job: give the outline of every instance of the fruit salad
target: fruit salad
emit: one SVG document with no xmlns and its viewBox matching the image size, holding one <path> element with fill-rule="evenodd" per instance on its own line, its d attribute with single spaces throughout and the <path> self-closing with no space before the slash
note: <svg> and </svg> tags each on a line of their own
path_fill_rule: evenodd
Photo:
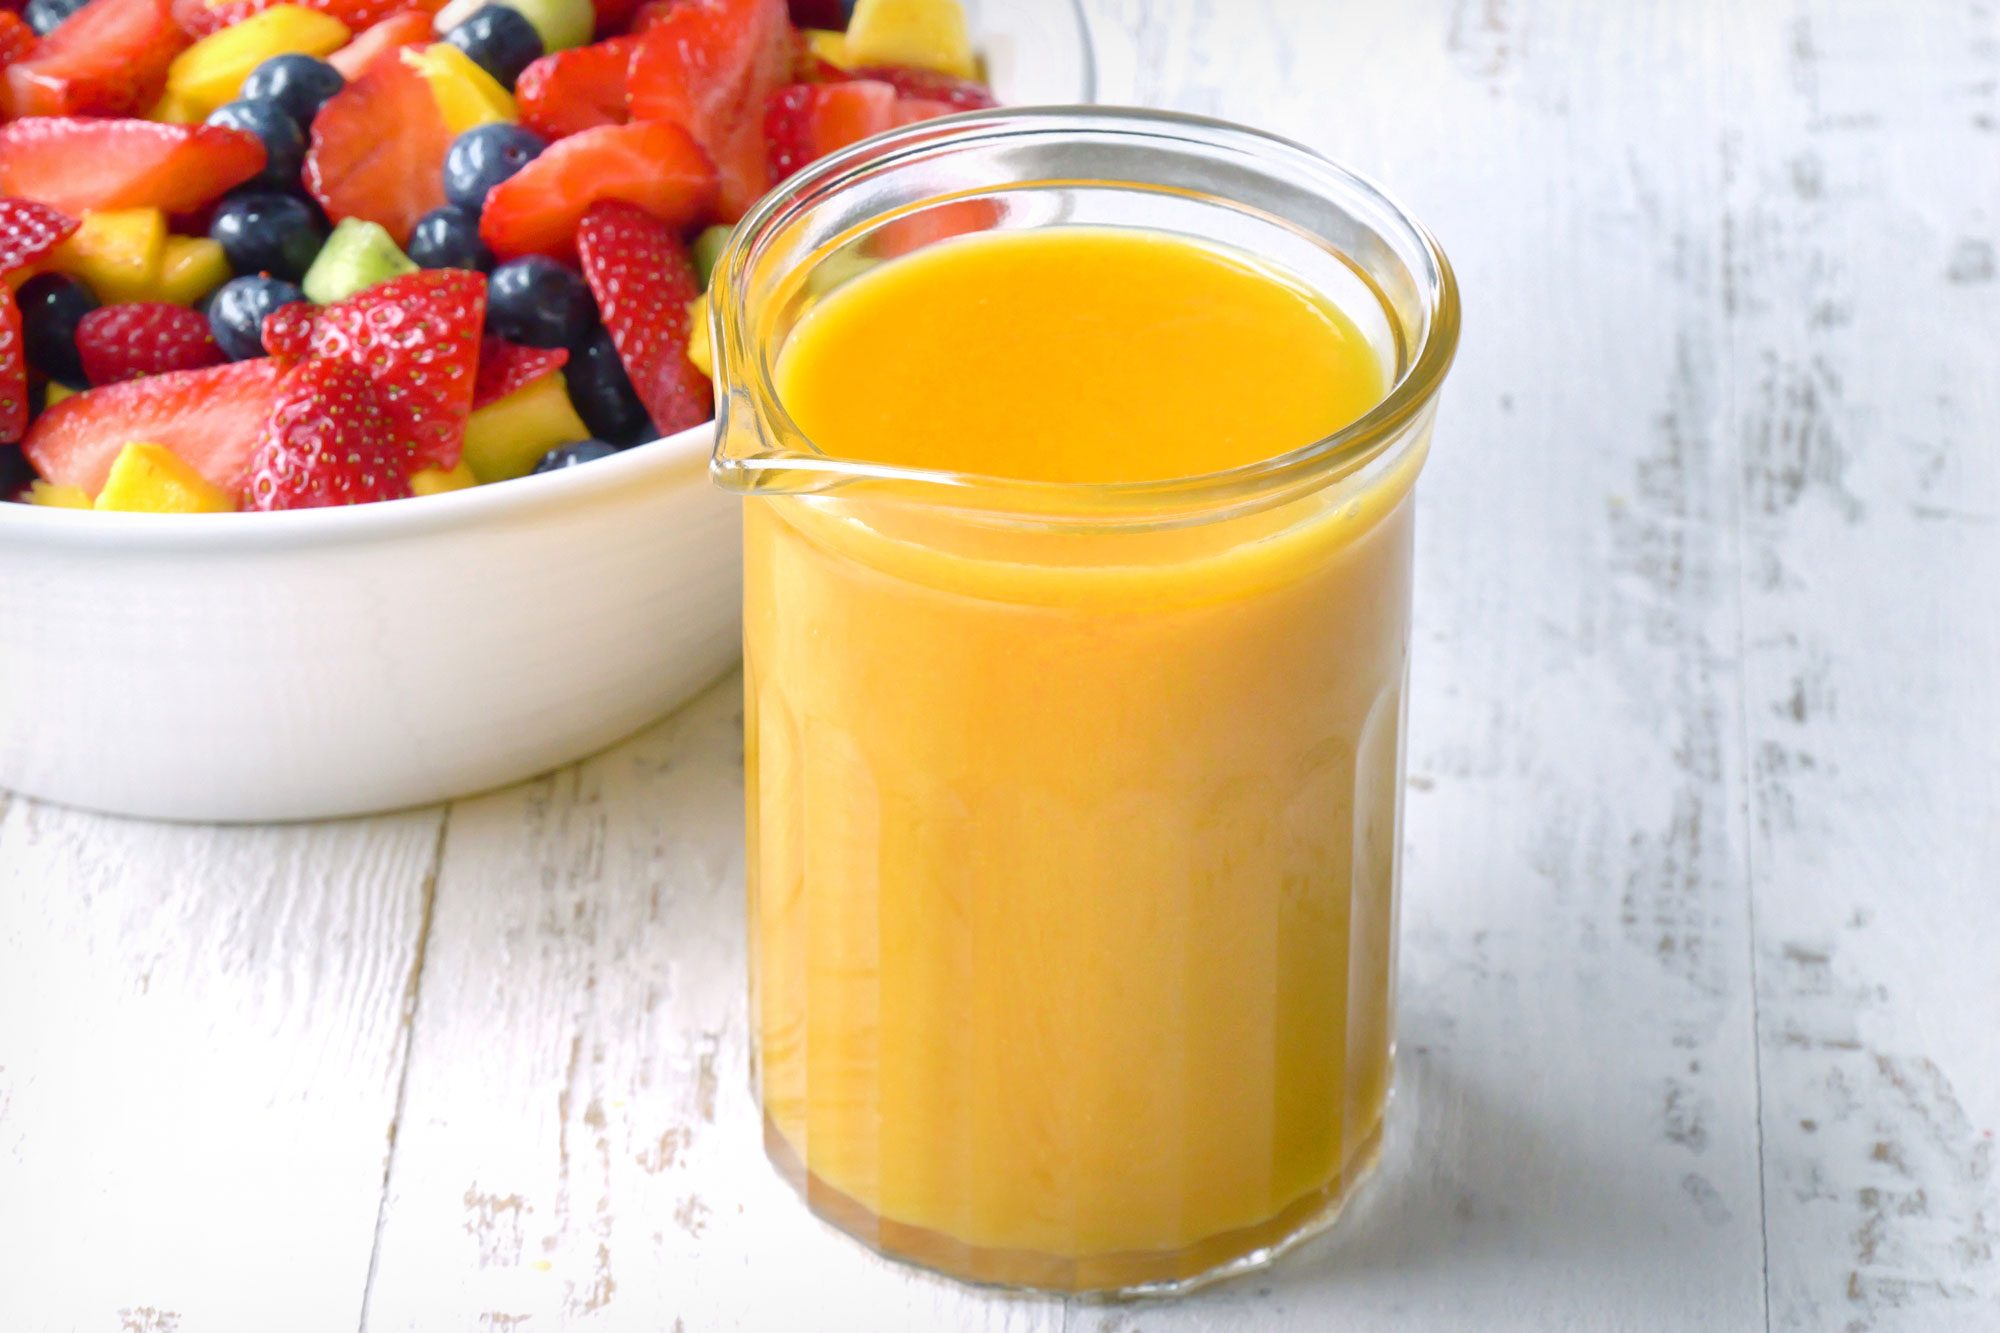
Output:
<svg viewBox="0 0 2000 1333">
<path fill-rule="evenodd" d="M 0 21 L 0 497 L 48 506 L 176 513 L 292 509 L 405 498 L 584 464 L 710 418 L 704 285 L 732 225 L 767 189 L 806 163 L 876 132 L 954 111 L 992 106 L 958 0 L 245 0 L 30 0 Z"/>
</svg>

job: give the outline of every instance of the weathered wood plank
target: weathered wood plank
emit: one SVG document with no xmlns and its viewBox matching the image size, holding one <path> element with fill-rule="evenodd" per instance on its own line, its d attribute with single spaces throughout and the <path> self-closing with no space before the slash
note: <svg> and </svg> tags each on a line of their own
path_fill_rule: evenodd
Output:
<svg viewBox="0 0 2000 1333">
<path fill-rule="evenodd" d="M 1745 15 L 1755 117 L 1729 149 L 1734 422 L 1742 440 L 1747 674 L 1772 1320 L 1781 1329 L 1989 1330 L 2000 1326 L 2000 1189 L 1994 1135 L 2000 1124 L 2000 838 L 2000 460 L 2000 290 L 1994 264 L 2000 222 L 2000 11 L 1989 3 L 1880 7 L 1812 2 Z"/>
<path fill-rule="evenodd" d="M 0 797 L 0 1328 L 16 1333 L 132 1329 L 158 1333 L 278 1329 L 351 1333 L 357 1326 L 388 1152 L 428 883 L 437 850 L 438 810 L 318 828 L 215 829 L 123 822 Z"/>
</svg>

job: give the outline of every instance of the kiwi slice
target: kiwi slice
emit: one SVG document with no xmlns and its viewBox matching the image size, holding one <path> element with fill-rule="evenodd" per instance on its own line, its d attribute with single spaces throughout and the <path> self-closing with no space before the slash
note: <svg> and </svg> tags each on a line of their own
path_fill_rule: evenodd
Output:
<svg viewBox="0 0 2000 1333">
<path fill-rule="evenodd" d="M 387 231 L 377 223 L 350 217 L 338 223 L 302 279 L 301 287 L 307 297 L 320 305 L 331 304 L 388 279 L 417 272 L 419 267 L 405 256 Z"/>
</svg>

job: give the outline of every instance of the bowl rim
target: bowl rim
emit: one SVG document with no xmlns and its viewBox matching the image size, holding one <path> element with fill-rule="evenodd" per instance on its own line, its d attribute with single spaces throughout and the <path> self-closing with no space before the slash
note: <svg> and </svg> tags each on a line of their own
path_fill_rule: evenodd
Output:
<svg viewBox="0 0 2000 1333">
<path fill-rule="evenodd" d="M 165 551 L 188 554 L 364 544 L 470 526 L 544 506 L 565 507 L 631 488 L 644 477 L 689 468 L 706 488 L 716 422 L 712 419 L 689 429 L 627 447 L 611 457 L 578 466 L 404 500 L 279 512 L 241 512 L 191 515 L 82 510 L 0 500 L 0 545 L 102 550 Z M 1101 75 L 1090 17 L 1080 0 L 1066 0 L 1074 24 L 1083 81 L 1072 97 L 1079 103 L 1096 102 Z M 717 499 L 734 499 L 718 488 Z"/>
</svg>

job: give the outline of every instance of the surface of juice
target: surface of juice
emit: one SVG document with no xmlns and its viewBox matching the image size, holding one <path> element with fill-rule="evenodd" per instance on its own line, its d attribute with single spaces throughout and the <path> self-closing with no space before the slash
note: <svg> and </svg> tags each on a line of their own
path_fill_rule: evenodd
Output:
<svg viewBox="0 0 2000 1333">
<path fill-rule="evenodd" d="M 1053 227 L 950 240 L 852 279 L 802 318 L 777 361 L 776 393 L 793 420 L 825 454 L 904 467 L 1075 485 L 1076 522 L 1014 522 L 955 510 L 939 486 L 753 500 L 746 507 L 746 666 L 752 955 L 760 1082 L 771 1152 L 833 1219 L 890 1251 L 974 1279 L 1079 1289 L 1173 1282 L 1265 1248 L 1330 1213 L 1373 1155 L 1388 1087 L 1403 693 L 1408 633 L 1410 502 L 1423 442 L 1284 503 L 1197 521 L 1132 526 L 1100 522 L 1100 484 L 1208 475 L 1301 449 L 1363 414 L 1385 393 L 1387 368 L 1355 324 L 1326 301 L 1243 257 L 1156 233 Z"/>
</svg>

